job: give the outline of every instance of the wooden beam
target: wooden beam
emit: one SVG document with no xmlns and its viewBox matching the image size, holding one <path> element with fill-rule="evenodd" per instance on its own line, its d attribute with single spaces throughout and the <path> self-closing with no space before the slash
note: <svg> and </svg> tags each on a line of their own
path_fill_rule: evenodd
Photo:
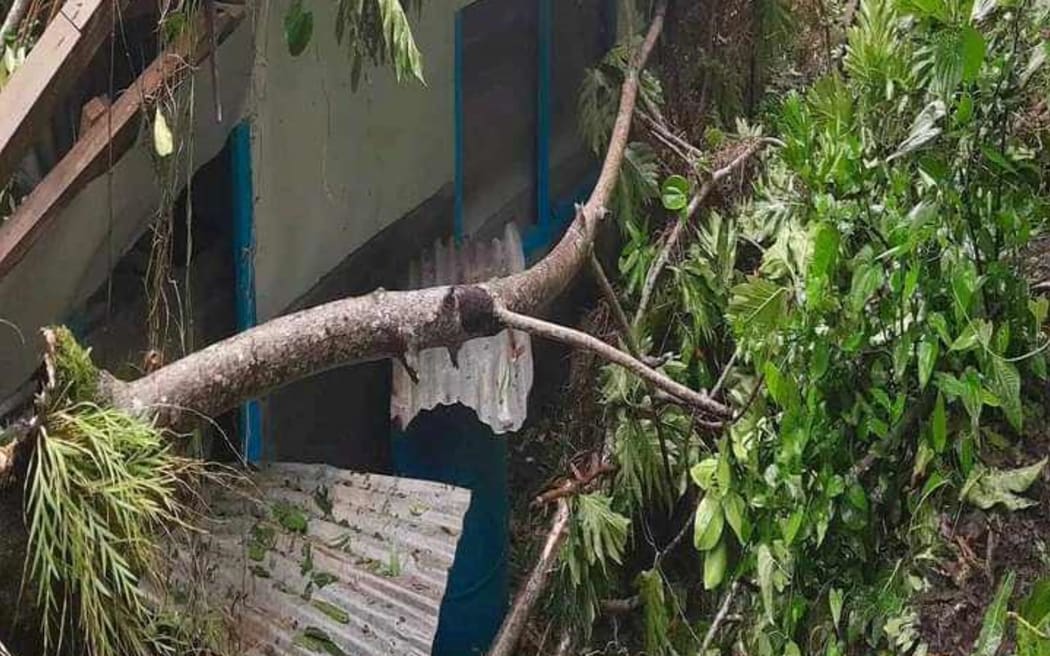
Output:
<svg viewBox="0 0 1050 656">
<path fill-rule="evenodd" d="M 207 57 L 212 48 L 203 20 L 199 14 L 187 34 L 153 62 L 139 77 L 96 121 L 67 154 L 30 193 L 7 221 L 0 225 L 0 278 L 6 275 L 28 252 L 47 226 L 58 214 L 64 205 L 92 179 L 106 170 L 108 164 L 117 160 L 134 142 L 138 134 L 141 114 L 149 110 L 164 91 L 187 75 L 192 67 Z M 216 19 L 215 29 L 220 40 L 230 34 L 246 13 L 243 7 L 224 4 Z"/>
<path fill-rule="evenodd" d="M 57 105 L 66 95 L 91 60 L 95 52 L 111 31 L 115 7 L 127 5 L 128 0 L 67 0 L 55 18 L 50 22 L 22 65 L 18 68 L 0 93 L 0 185 L 6 183 L 41 132 L 45 129 Z"/>
</svg>

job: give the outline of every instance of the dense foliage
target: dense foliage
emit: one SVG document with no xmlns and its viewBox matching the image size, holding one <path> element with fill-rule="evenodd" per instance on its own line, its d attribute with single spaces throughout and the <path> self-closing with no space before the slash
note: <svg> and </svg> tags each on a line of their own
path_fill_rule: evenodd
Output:
<svg viewBox="0 0 1050 656">
<path fill-rule="evenodd" d="M 664 405 L 647 387 L 617 369 L 607 369 L 604 394 L 618 476 L 610 491 L 576 499 L 577 520 L 565 555 L 570 617 L 587 632 L 604 596 L 624 591 L 614 573 L 631 541 L 650 534 L 649 524 L 696 498 L 694 546 L 702 555 L 703 571 L 671 578 L 657 566 L 632 582 L 644 606 L 646 653 L 693 653 L 721 595 L 737 580 L 747 612 L 722 639 L 750 654 L 828 653 L 922 650 L 908 599 L 925 588 L 923 562 L 937 553 L 939 512 L 957 500 L 983 507 L 1021 508 L 1030 503 L 1021 495 L 1043 465 L 1007 473 L 982 464 L 982 453 L 1022 438 L 1027 412 L 1023 381 L 1046 378 L 1046 297 L 1033 297 L 1021 266 L 1025 248 L 1043 226 L 1048 208 L 1040 101 L 1047 91 L 1045 67 L 1048 8 L 1042 3 L 959 0 L 863 0 L 836 66 L 807 88 L 772 101 L 762 121 L 781 143 L 767 154 L 752 199 L 730 212 L 696 216 L 687 250 L 664 278 L 634 337 L 651 352 L 671 354 L 663 370 L 689 385 L 710 388 L 729 365 L 723 391 L 742 415 L 724 431 L 703 430 L 683 409 Z M 632 211 L 619 214 L 627 241 L 619 264 L 631 305 L 661 244 L 648 223 L 659 198 L 651 175 L 646 187 L 629 171 L 624 186 L 649 195 L 627 199 Z M 683 180 L 674 177 L 663 184 L 663 206 L 683 209 Z M 760 131 L 742 124 L 740 140 L 753 139 Z M 712 593 L 690 595 L 696 583 Z"/>
</svg>

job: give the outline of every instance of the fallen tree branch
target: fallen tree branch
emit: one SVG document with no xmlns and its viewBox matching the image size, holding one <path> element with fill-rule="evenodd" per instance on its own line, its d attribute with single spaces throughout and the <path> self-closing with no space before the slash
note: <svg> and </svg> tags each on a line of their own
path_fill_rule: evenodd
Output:
<svg viewBox="0 0 1050 656">
<path fill-rule="evenodd" d="M 358 362 L 398 357 L 430 347 L 455 347 L 472 338 L 493 334 L 501 328 L 493 309 L 499 306 L 518 313 L 534 313 L 563 291 L 586 263 L 598 224 L 617 181 L 627 143 L 638 92 L 639 75 L 663 27 L 667 2 L 658 4 L 651 25 L 624 78 L 618 111 L 599 178 L 587 202 L 579 210 L 563 237 L 548 255 L 524 272 L 476 285 L 435 287 L 419 290 L 392 292 L 378 291 L 366 296 L 340 300 L 274 319 L 182 358 L 130 383 L 105 375 L 100 386 L 103 401 L 132 414 L 152 414 L 161 425 L 179 427 L 197 416 L 212 416 L 299 379 L 330 369 Z"/>
<path fill-rule="evenodd" d="M 597 464 L 584 474 L 566 479 L 560 484 L 543 492 L 533 500 L 532 505 L 539 506 L 548 504 L 557 500 L 573 496 L 584 490 L 600 477 L 606 474 L 617 472 L 618 468 L 615 464 L 607 462 Z"/>
<path fill-rule="evenodd" d="M 684 231 L 699 208 L 717 185 L 749 159 L 764 146 L 775 141 L 770 139 L 758 139 L 748 146 L 726 166 L 714 172 L 690 201 L 683 216 L 678 220 L 664 241 L 656 259 L 647 274 L 641 293 L 638 307 L 635 313 L 633 325 L 637 326 L 646 312 L 659 277 L 665 268 Z"/>
<path fill-rule="evenodd" d="M 574 329 L 524 315 L 496 306 L 495 315 L 502 325 L 593 352 L 611 362 L 623 367 L 684 403 L 716 417 L 730 418 L 733 414 L 730 408 L 712 399 L 705 393 L 696 391 L 647 366 L 639 360 L 593 336 Z"/>
<path fill-rule="evenodd" d="M 489 656 L 509 656 L 513 653 L 521 633 L 536 602 L 545 589 L 553 570 L 563 542 L 567 536 L 570 514 L 568 502 L 563 499 L 558 501 L 558 507 L 542 551 L 528 578 L 516 597 L 489 652 Z"/>
</svg>

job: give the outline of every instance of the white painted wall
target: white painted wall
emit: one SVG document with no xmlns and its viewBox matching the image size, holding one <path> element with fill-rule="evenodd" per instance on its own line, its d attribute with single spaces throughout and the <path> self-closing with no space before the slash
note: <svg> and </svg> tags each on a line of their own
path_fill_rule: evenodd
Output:
<svg viewBox="0 0 1050 656">
<path fill-rule="evenodd" d="M 335 1 L 312 2 L 315 30 L 309 48 L 297 58 L 288 54 L 283 35 L 283 17 L 291 0 L 271 0 L 262 4 L 258 20 L 253 154 L 255 195 L 257 308 L 260 322 L 279 314 L 338 263 L 382 229 L 415 208 L 453 179 L 453 126 L 454 14 L 468 0 L 427 0 L 420 16 L 410 15 L 416 41 L 422 52 L 426 87 L 412 81 L 398 83 L 389 67 L 371 70 L 356 92 L 351 90 L 349 58 L 334 36 Z"/>
</svg>

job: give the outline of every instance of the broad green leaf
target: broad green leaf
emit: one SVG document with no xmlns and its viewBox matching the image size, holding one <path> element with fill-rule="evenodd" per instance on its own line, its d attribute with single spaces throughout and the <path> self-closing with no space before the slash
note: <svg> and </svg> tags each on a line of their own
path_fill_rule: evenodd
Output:
<svg viewBox="0 0 1050 656">
<path fill-rule="evenodd" d="M 881 287 L 884 277 L 883 268 L 877 263 L 859 263 L 853 274 L 850 293 L 850 305 L 854 312 L 862 310 L 873 293 Z"/>
<path fill-rule="evenodd" d="M 938 392 L 931 419 L 931 437 L 933 448 L 938 454 L 943 452 L 947 443 L 947 424 L 944 399 L 942 394 Z"/>
<path fill-rule="evenodd" d="M 1050 579 L 1041 579 L 1035 583 L 1030 594 L 1021 605 L 1020 616 L 1025 622 L 1018 622 L 1016 633 L 1017 645 L 1016 656 L 1047 656 L 1050 652 L 1050 638 L 1046 638 L 1050 624 Z"/>
<path fill-rule="evenodd" d="M 840 622 L 844 597 L 841 589 L 833 587 L 829 591 L 828 595 L 829 607 L 832 616 L 833 626 L 837 627 Z"/>
<path fill-rule="evenodd" d="M 763 334 L 773 332 L 784 318 L 787 312 L 788 290 L 761 278 L 752 278 L 747 282 L 732 287 L 729 305 L 726 314 L 737 335 L 752 333 Z"/>
<path fill-rule="evenodd" d="M 785 544 L 789 546 L 794 542 L 803 523 L 805 516 L 805 507 L 799 507 L 781 526 Z"/>
<path fill-rule="evenodd" d="M 964 93 L 959 100 L 955 110 L 954 118 L 957 125 L 962 126 L 968 124 L 973 115 L 974 103 L 972 96 L 968 93 Z"/>
<path fill-rule="evenodd" d="M 729 458 L 729 452 L 726 444 L 723 441 L 722 450 L 718 459 L 718 466 L 716 470 L 716 481 L 719 487 L 719 492 L 723 495 L 732 488 L 732 470 Z"/>
<path fill-rule="evenodd" d="M 910 336 L 906 334 L 899 338 L 894 346 L 893 355 L 894 379 L 901 380 L 907 370 L 912 358 L 913 350 L 913 344 Z"/>
<path fill-rule="evenodd" d="M 714 457 L 709 457 L 694 465 L 689 472 L 693 480 L 702 490 L 707 491 L 712 489 L 719 460 Z"/>
<path fill-rule="evenodd" d="M 990 322 L 979 319 L 968 323 L 963 330 L 950 347 L 950 351 L 966 351 L 981 345 L 987 347 L 991 339 L 993 330 L 993 326 Z"/>
<path fill-rule="evenodd" d="M 725 540 L 720 540 L 716 547 L 705 555 L 704 560 L 704 590 L 711 590 L 716 588 L 723 582 L 726 569 L 727 561 L 727 549 Z"/>
<path fill-rule="evenodd" d="M 962 73 L 964 82 L 969 82 L 975 80 L 979 72 L 986 52 L 986 43 L 984 38 L 977 30 L 970 26 L 962 27 L 961 52 L 963 64 Z"/>
<path fill-rule="evenodd" d="M 174 150 L 174 138 L 159 104 L 156 109 L 153 124 L 153 138 L 155 151 L 159 157 L 163 158 L 172 154 Z"/>
<path fill-rule="evenodd" d="M 987 359 L 991 370 L 988 377 L 989 381 L 989 387 L 998 400 L 1001 408 L 1013 428 L 1019 432 L 1022 430 L 1023 418 L 1020 390 L 1021 383 L 1019 372 L 1014 364 L 1001 358 L 992 356 Z"/>
<path fill-rule="evenodd" d="M 960 498 L 984 510 L 990 509 L 997 504 L 1001 504 L 1009 510 L 1015 511 L 1035 505 L 1036 501 L 1019 496 L 1031 486 L 1039 476 L 1047 462 L 1047 457 L 1028 466 L 1010 470 L 987 468 L 979 465 L 974 467 L 960 493 Z"/>
<path fill-rule="evenodd" d="M 945 345 L 950 345 L 952 342 L 946 319 L 940 312 L 933 312 L 927 317 L 927 321 L 934 329 Z"/>
<path fill-rule="evenodd" d="M 979 636 L 972 652 L 972 656 L 996 656 L 1005 634 L 1008 605 L 1009 600 L 1014 588 L 1015 578 L 1014 572 L 1010 571 L 1003 579 L 993 599 L 986 610 Z"/>
<path fill-rule="evenodd" d="M 699 551 L 707 551 L 713 548 L 718 542 L 723 531 L 724 523 L 724 515 L 720 501 L 711 494 L 706 494 L 698 506 L 694 523 L 694 544 Z"/>
<path fill-rule="evenodd" d="M 689 200 L 689 183 L 683 176 L 677 175 L 672 175 L 665 180 L 661 188 L 661 200 L 665 209 L 675 212 L 679 212 L 687 207 Z"/>
<path fill-rule="evenodd" d="M 939 353 L 939 342 L 935 339 L 924 338 L 920 343 L 918 347 L 918 375 L 920 390 L 924 389 L 927 385 L 937 360 Z"/>
<path fill-rule="evenodd" d="M 1040 624 L 1050 616 L 1050 579 L 1044 578 L 1035 583 L 1030 594 L 1022 604 L 1020 612 L 1022 616 L 1032 624 L 1036 626 Z"/>
<path fill-rule="evenodd" d="M 1037 298 L 1028 300 L 1028 307 L 1034 319 L 1037 328 L 1041 328 L 1045 322 L 1050 308 L 1050 302 L 1045 295 Z"/>
<path fill-rule="evenodd" d="M 726 519 L 732 529 L 736 535 L 741 545 L 746 544 L 750 538 L 751 532 L 751 526 L 747 511 L 746 503 L 738 493 L 730 491 L 723 500 L 723 505 Z"/>
<path fill-rule="evenodd" d="M 867 493 L 861 485 L 854 483 L 847 490 L 847 499 L 854 508 L 866 515 L 869 510 L 869 503 Z"/>
<path fill-rule="evenodd" d="M 973 295 L 977 288 L 978 278 L 975 265 L 969 261 L 956 264 L 951 273 L 951 286 L 956 305 L 964 314 L 968 312 Z"/>
<path fill-rule="evenodd" d="M 774 587 L 773 576 L 776 565 L 771 551 L 768 545 L 762 543 L 757 550 L 756 559 L 757 577 L 761 595 L 768 620 L 773 623 L 775 612 L 773 601 Z"/>
<path fill-rule="evenodd" d="M 983 403 L 981 383 L 973 369 L 968 369 L 961 380 L 953 375 L 942 372 L 937 372 L 934 377 L 938 388 L 951 399 L 960 398 L 971 419 L 975 424 L 979 420 Z"/>
<path fill-rule="evenodd" d="M 313 17 L 312 12 L 304 9 L 302 0 L 295 0 L 287 10 L 284 20 L 284 34 L 289 53 L 294 57 L 299 56 L 307 47 L 311 39 L 313 28 Z"/>
<path fill-rule="evenodd" d="M 790 374 L 782 373 L 772 361 L 767 361 L 763 368 L 766 387 L 774 401 L 782 408 L 787 409 L 795 407 L 798 403 L 798 384 Z"/>
<path fill-rule="evenodd" d="M 813 240 L 813 248 L 809 266 L 809 276 L 814 277 L 823 276 L 827 274 L 838 253 L 839 243 L 839 233 L 831 223 L 824 222 L 817 227 Z"/>
<path fill-rule="evenodd" d="M 797 644 L 793 641 L 788 641 L 784 649 L 783 656 L 802 656 L 801 651 Z"/>
</svg>

